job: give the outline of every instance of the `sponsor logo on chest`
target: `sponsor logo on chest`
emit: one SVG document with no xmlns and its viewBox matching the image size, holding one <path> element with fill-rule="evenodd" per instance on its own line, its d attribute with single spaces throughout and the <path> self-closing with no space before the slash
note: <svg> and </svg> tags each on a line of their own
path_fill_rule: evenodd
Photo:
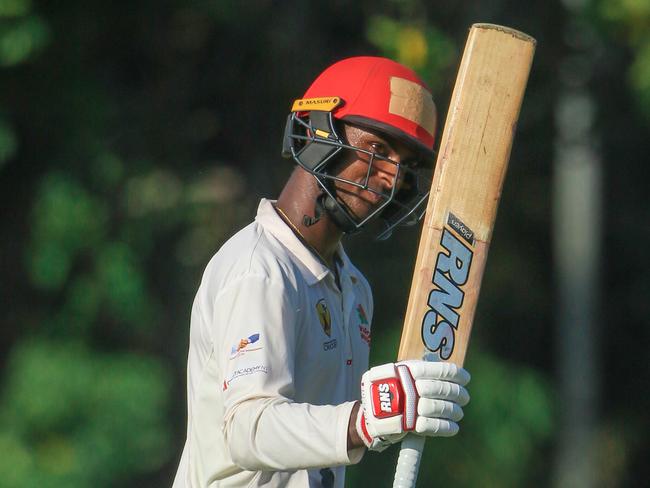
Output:
<svg viewBox="0 0 650 488">
<path fill-rule="evenodd" d="M 332 332 L 332 321 L 330 311 L 326 303 L 324 297 L 318 300 L 315 306 L 316 313 L 320 324 L 323 331 L 330 340 L 328 340 L 322 343 L 322 349 L 327 352 L 336 349 L 338 346 L 338 342 L 336 338 L 331 338 Z"/>
<path fill-rule="evenodd" d="M 323 297 L 316 303 L 315 307 L 318 318 L 324 333 L 329 337 L 331 336 L 331 314 Z"/>
<path fill-rule="evenodd" d="M 365 311 L 362 305 L 358 304 L 356 308 L 357 313 L 359 321 L 359 331 L 361 339 L 369 346 L 371 342 L 371 333 L 367 316 Z"/>
</svg>

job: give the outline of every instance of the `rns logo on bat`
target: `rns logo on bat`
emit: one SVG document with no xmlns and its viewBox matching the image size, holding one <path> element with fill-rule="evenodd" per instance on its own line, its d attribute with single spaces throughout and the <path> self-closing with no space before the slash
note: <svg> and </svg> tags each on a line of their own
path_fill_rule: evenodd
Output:
<svg viewBox="0 0 650 488">
<path fill-rule="evenodd" d="M 450 212 L 440 242 L 442 249 L 437 256 L 432 281 L 434 288 L 429 294 L 428 303 L 429 308 L 423 318 L 422 325 L 422 340 L 428 350 L 438 354 L 440 358 L 444 360 L 449 359 L 454 349 L 454 340 L 460 317 L 458 311 L 462 306 L 465 294 L 462 288 L 467 283 L 473 255 L 474 233 L 459 219 Z M 468 246 L 460 240 L 465 240 Z"/>
</svg>

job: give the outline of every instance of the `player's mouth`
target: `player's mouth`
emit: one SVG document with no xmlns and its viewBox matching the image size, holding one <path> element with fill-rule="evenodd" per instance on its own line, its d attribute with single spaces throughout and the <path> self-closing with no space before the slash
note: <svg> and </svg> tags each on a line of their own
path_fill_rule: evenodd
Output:
<svg viewBox="0 0 650 488">
<path fill-rule="evenodd" d="M 387 196 L 382 194 L 367 190 L 363 192 L 359 195 L 359 199 L 360 198 L 373 207 L 375 207 L 386 200 Z"/>
</svg>

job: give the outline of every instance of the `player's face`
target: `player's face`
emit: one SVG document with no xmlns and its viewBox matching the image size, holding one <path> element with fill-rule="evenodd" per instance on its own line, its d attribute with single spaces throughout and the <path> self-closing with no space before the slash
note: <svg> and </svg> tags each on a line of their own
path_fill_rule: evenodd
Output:
<svg viewBox="0 0 650 488">
<path fill-rule="evenodd" d="M 335 183 L 338 198 L 356 218 L 360 220 L 366 217 L 378 206 L 387 200 L 384 195 L 390 195 L 393 188 L 399 189 L 403 178 L 403 170 L 399 176 L 396 163 L 400 163 L 407 166 L 415 162 L 414 153 L 403 144 L 378 132 L 351 125 L 345 123 L 344 128 L 345 138 L 348 144 L 378 156 L 374 157 L 362 151 L 347 151 L 340 166 L 341 169 L 337 176 L 343 179 L 349 180 L 361 185 L 367 185 L 372 191 L 339 181 Z M 392 160 L 387 162 L 384 158 Z"/>
</svg>

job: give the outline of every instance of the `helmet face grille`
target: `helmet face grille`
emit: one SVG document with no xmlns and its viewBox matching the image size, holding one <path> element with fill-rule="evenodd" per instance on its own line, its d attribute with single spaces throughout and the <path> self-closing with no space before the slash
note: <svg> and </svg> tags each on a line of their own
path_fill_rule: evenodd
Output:
<svg viewBox="0 0 650 488">
<path fill-rule="evenodd" d="M 304 169 L 315 177 L 327 198 L 325 209 L 330 214 L 335 213 L 335 221 L 344 232 L 351 233 L 356 232 L 370 222 L 379 218 L 383 221 L 384 227 L 377 238 L 382 239 L 389 237 L 396 225 L 411 225 L 417 223 L 423 215 L 429 191 L 430 178 L 427 178 L 427 169 L 415 169 L 367 150 L 349 145 L 337 132 L 331 112 L 316 111 L 301 114 L 294 112 L 288 118 L 283 147 L 283 156 L 292 158 Z M 378 202 L 369 215 L 362 218 L 357 217 L 336 194 L 337 183 L 339 187 L 348 185 L 376 195 Z M 336 170 L 343 150 L 365 155 L 368 165 L 365 180 L 360 183 L 339 177 Z M 371 187 L 370 178 L 375 170 L 376 161 L 395 165 L 394 182 L 389 192 Z"/>
</svg>

